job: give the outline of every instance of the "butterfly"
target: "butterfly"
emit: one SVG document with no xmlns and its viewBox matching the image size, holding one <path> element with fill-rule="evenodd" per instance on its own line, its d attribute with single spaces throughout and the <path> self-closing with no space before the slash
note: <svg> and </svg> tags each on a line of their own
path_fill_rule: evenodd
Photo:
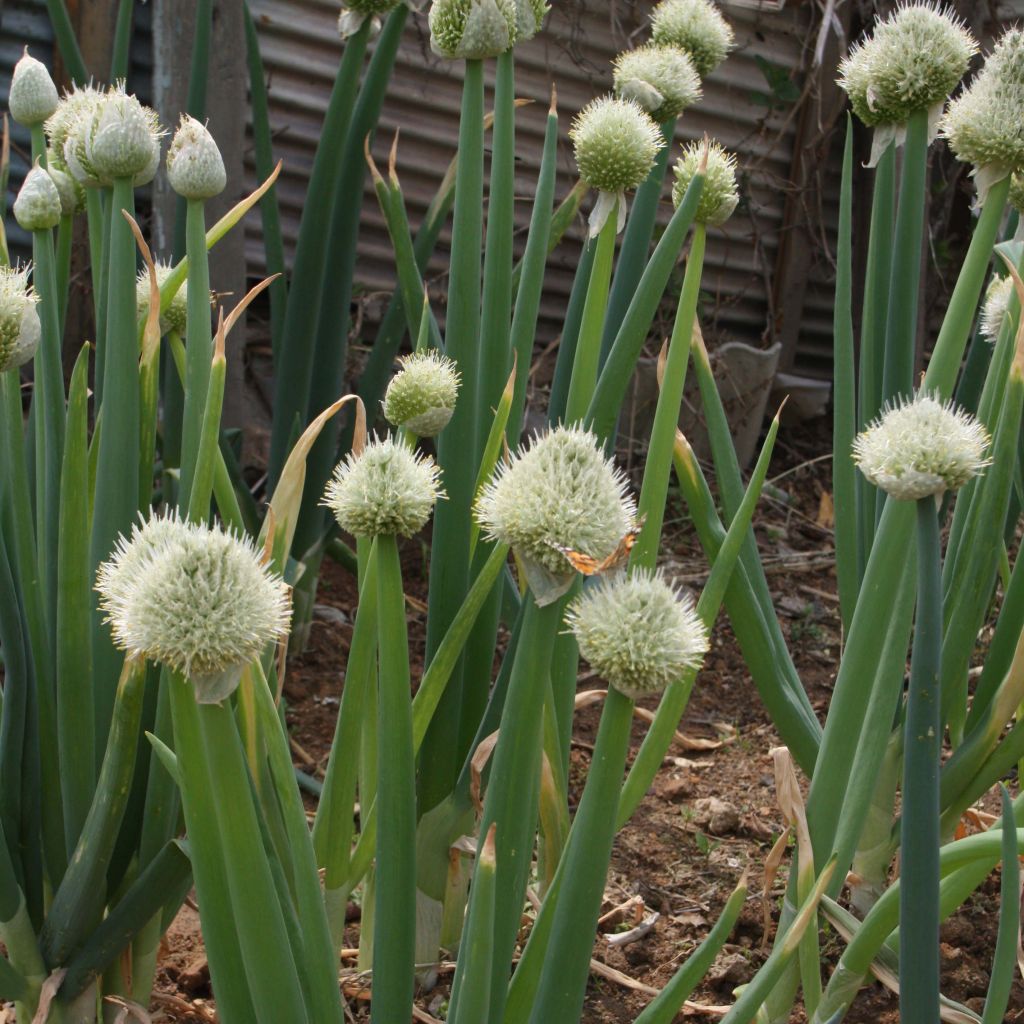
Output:
<svg viewBox="0 0 1024 1024">
<path fill-rule="evenodd" d="M 552 542 L 552 546 L 560 552 L 570 563 L 576 571 L 586 576 L 601 574 L 622 567 L 626 563 L 643 527 L 645 517 L 640 517 L 624 535 L 613 552 L 602 560 Z"/>
</svg>

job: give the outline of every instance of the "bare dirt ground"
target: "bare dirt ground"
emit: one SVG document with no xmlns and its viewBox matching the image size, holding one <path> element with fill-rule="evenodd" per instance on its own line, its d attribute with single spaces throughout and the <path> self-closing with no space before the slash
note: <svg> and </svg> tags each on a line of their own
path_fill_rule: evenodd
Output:
<svg viewBox="0 0 1024 1024">
<path fill-rule="evenodd" d="M 617 838 L 606 893 L 608 910 L 639 896 L 638 917 L 657 911 L 660 919 L 643 938 L 619 948 L 598 934 L 593 957 L 618 974 L 592 978 L 583 1019 L 586 1024 L 630 1023 L 707 933 L 742 874 L 748 872 L 751 892 L 735 931 L 693 1001 L 708 1007 L 727 1007 L 734 987 L 748 980 L 766 958 L 782 894 L 788 858 L 767 896 L 762 892 L 765 858 L 784 826 L 776 803 L 770 750 L 779 740 L 750 680 L 727 620 L 722 616 L 680 730 L 690 738 L 713 741 L 711 749 L 673 748 L 646 800 Z M 825 425 L 783 432 L 773 464 L 774 478 L 762 501 L 756 531 L 782 624 L 812 703 L 823 719 L 841 646 L 830 531 L 830 486 Z M 297 765 L 314 775 L 323 769 L 331 741 L 356 594 L 352 578 L 336 565 L 328 565 L 318 600 L 326 609 L 315 620 L 309 651 L 292 664 L 286 688 Z M 981 1012 L 997 925 L 998 873 L 943 929 L 943 984 L 946 994 Z M 154 1008 L 164 1020 L 209 1023 L 213 1006 L 196 913 L 187 906 L 167 937 Z M 698 590 L 708 569 L 676 494 L 671 499 L 663 564 L 669 573 Z M 425 595 L 425 548 L 413 542 L 404 552 L 415 679 L 422 661 L 423 611 L 419 600 Z M 595 703 L 578 712 L 572 752 L 571 801 L 582 791 L 601 707 Z M 896 998 L 877 984 L 863 992 L 847 1019 L 854 1024 L 895 1024 L 899 1019 Z M 442 970 L 438 988 L 420 997 L 421 1021 L 441 1017 L 450 975 Z M 351 1020 L 369 1019 L 358 982 L 345 985 Z M 821 933 L 827 976 L 843 947 L 833 930 Z M 1006 1021 L 1024 1021 L 1024 985 L 1017 981 Z M 713 1022 L 723 1011 L 692 1009 L 678 1019 Z M 580 689 L 600 687 L 600 681 L 583 672 Z M 357 907 L 352 909 L 351 945 L 358 941 Z M 634 753 L 643 736 L 645 723 L 636 722 Z M 799 1007 L 791 1018 L 794 1024 L 806 1020 Z M 773 923 L 765 930 L 766 908 Z"/>
</svg>

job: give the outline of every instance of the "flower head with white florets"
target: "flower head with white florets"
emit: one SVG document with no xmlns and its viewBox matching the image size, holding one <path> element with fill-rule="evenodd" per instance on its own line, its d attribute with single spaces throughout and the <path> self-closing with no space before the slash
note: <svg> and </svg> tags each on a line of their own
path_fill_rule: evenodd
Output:
<svg viewBox="0 0 1024 1024">
<path fill-rule="evenodd" d="M 646 179 L 654 165 L 657 153 L 666 144 L 658 126 L 636 100 L 605 96 L 593 100 L 576 117 L 569 131 L 580 176 L 585 185 L 598 190 L 599 196 L 590 219 L 590 236 L 598 234 L 616 205 L 618 210 L 617 230 L 623 229 L 626 213 L 626 192 L 634 190 Z"/>
<path fill-rule="evenodd" d="M 991 185 L 1024 168 L 1024 30 L 1013 28 L 1001 37 L 981 71 L 961 94 L 951 102 L 944 116 L 940 129 L 957 158 L 972 165 L 980 205 L 984 200 Z"/>
<path fill-rule="evenodd" d="M 357 537 L 374 537 L 384 535 L 408 537 L 418 532 L 426 524 L 438 499 L 445 496 L 440 484 L 440 470 L 429 456 L 418 454 L 402 443 L 386 437 L 372 439 L 359 454 L 350 453 L 337 467 L 326 488 L 322 504 L 330 509 L 343 530 Z"/>
<path fill-rule="evenodd" d="M 700 99 L 702 93 L 700 78 L 686 52 L 676 47 L 653 44 L 649 44 L 620 54 L 614 62 L 613 82 L 616 95 L 621 98 L 635 100 L 648 112 L 654 121 L 661 123 L 677 117 Z"/>
<path fill-rule="evenodd" d="M 519 16 L 516 0 L 433 0 L 428 17 L 431 39 L 431 47 L 437 55 L 450 59 L 486 59 L 507 51 L 516 41 Z"/>
<path fill-rule="evenodd" d="M 902 399 L 888 406 L 878 418 L 855 438 L 853 446 L 853 460 L 868 480 L 894 498 L 901 500 L 915 500 L 957 490 L 980 472 L 987 464 L 986 454 L 990 438 L 984 426 L 973 416 L 933 395 L 921 392 L 910 399 Z"/>
<path fill-rule="evenodd" d="M 676 207 L 680 205 L 693 178 L 703 167 L 705 178 L 694 219 L 698 222 L 713 226 L 721 226 L 729 219 L 739 202 L 739 196 L 736 172 L 736 158 L 715 141 L 689 143 L 674 168 L 673 202 Z"/>
<path fill-rule="evenodd" d="M 723 61 L 734 45 L 734 33 L 716 6 L 708 0 L 664 0 L 654 8 L 651 17 L 652 40 L 655 44 L 673 46 L 686 52 L 690 57 L 699 76 L 704 79 Z"/>
<path fill-rule="evenodd" d="M 184 336 L 187 324 L 187 280 L 185 280 L 174 294 L 166 308 L 161 311 L 159 320 L 161 332 L 166 334 L 173 330 Z M 148 315 L 150 295 L 150 282 L 148 269 L 142 268 L 137 277 L 136 295 L 137 301 L 137 315 L 141 320 Z M 168 263 L 156 262 L 155 267 L 158 286 L 162 287 L 170 276 L 173 269 Z"/>
<path fill-rule="evenodd" d="M 1007 317 L 1008 306 L 1014 292 L 1012 278 L 1008 277 L 994 277 L 988 286 L 982 308 L 980 319 L 980 332 L 985 339 L 993 343 L 998 339 Z"/>
<path fill-rule="evenodd" d="M 371 33 L 375 34 L 379 31 L 382 17 L 391 13 L 404 0 L 345 0 L 338 17 L 338 34 L 343 39 L 347 39 L 359 31 L 359 30 L 368 19 L 371 23 Z"/>
<path fill-rule="evenodd" d="M 191 679 L 199 701 L 209 703 L 222 701 L 236 686 L 242 670 L 287 633 L 290 617 L 290 599 L 287 584 L 265 566 L 260 553 L 251 542 L 216 527 L 186 522 L 173 516 L 156 516 L 134 528 L 129 538 L 121 537 L 110 559 L 98 568 L 96 586 L 115 644 L 129 655 L 155 661 Z"/>
<path fill-rule="evenodd" d="M 28 282 L 30 271 L 28 267 L 17 268 L 8 266 L 0 266 L 0 373 L 19 367 L 29 361 L 35 353 L 40 339 L 41 327 L 36 305 L 38 297 Z"/>
<path fill-rule="evenodd" d="M 558 427 L 535 436 L 529 447 L 516 452 L 486 485 L 476 501 L 475 516 L 487 537 L 512 547 L 522 563 L 539 604 L 555 599 L 570 586 L 575 574 L 561 548 L 602 560 L 612 554 L 635 521 L 637 507 L 629 494 L 626 479 L 603 452 L 595 435 L 579 427 Z"/>
<path fill-rule="evenodd" d="M 929 111 L 930 138 L 934 138 L 945 101 L 965 72 L 971 58 L 978 50 L 976 42 L 961 20 L 946 6 L 924 0 L 901 2 L 890 16 L 878 22 L 871 37 L 854 46 L 840 65 L 838 81 L 849 97 L 855 113 L 864 124 L 876 129 L 870 164 L 874 164 L 891 142 L 902 143 L 907 122 L 914 113 L 923 110 Z"/>
<path fill-rule="evenodd" d="M 393 425 L 407 430 L 420 437 L 435 437 L 447 425 L 453 415 L 459 390 L 460 378 L 456 365 L 452 360 L 435 350 L 426 350 L 403 357 L 400 361 L 400 368 L 389 384 L 383 402 L 383 411 L 386 419 Z"/>
<path fill-rule="evenodd" d="M 596 672 L 622 693 L 633 699 L 659 693 L 686 673 L 698 671 L 709 646 L 707 631 L 692 602 L 667 583 L 661 574 L 641 571 L 628 576 L 622 572 L 588 589 L 570 605 L 565 620 L 578 643 L 581 654 Z"/>
</svg>

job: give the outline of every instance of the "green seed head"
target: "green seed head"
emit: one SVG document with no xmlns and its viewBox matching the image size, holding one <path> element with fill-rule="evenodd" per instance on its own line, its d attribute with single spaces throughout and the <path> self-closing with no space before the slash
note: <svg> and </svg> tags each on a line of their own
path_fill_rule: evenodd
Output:
<svg viewBox="0 0 1024 1024">
<path fill-rule="evenodd" d="M 61 161 L 52 151 L 48 151 L 47 158 L 47 170 L 59 194 L 63 216 L 73 216 L 79 213 L 84 209 L 85 201 L 85 193 L 83 187 L 69 174 Z"/>
<path fill-rule="evenodd" d="M 658 574 L 639 572 L 632 575 L 619 574 L 588 589 L 568 609 L 566 620 L 579 645 L 580 653 L 607 682 L 632 699 L 659 693 L 686 673 L 698 671 L 709 646 L 707 632 L 690 599 L 681 595 Z"/>
<path fill-rule="evenodd" d="M 588 186 L 613 195 L 637 188 L 647 177 L 664 142 L 658 126 L 636 100 L 605 96 L 593 100 L 576 116 L 569 133 L 574 145 L 575 156 L 581 178 Z"/>
<path fill-rule="evenodd" d="M 98 567 L 96 587 L 116 645 L 130 655 L 158 662 L 194 680 L 200 701 L 228 674 L 234 687 L 240 670 L 260 656 L 268 644 L 286 635 L 290 616 L 290 599 L 285 581 L 268 570 L 253 544 L 215 527 L 184 522 L 174 517 L 154 517 L 119 540 L 110 560 Z M 216 687 L 215 700 L 227 695 Z"/>
<path fill-rule="evenodd" d="M 636 100 L 656 122 L 661 123 L 677 116 L 701 98 L 701 81 L 686 51 L 670 46 L 649 44 L 619 55 L 614 62 L 614 86 L 617 97 Z"/>
<path fill-rule="evenodd" d="M 475 516 L 488 537 L 513 547 L 521 558 L 537 563 L 554 576 L 572 576 L 572 567 L 559 547 L 603 560 L 612 553 L 635 520 L 636 508 L 628 493 L 625 477 L 604 454 L 595 435 L 578 427 L 558 427 L 535 437 L 531 446 L 514 454 L 509 462 L 503 464 L 481 493 L 476 504 Z"/>
<path fill-rule="evenodd" d="M 987 288 L 980 319 L 980 330 L 983 337 L 993 343 L 998 339 L 1007 316 L 1008 305 L 1014 292 L 1012 278 L 1007 277 L 994 277 Z"/>
<path fill-rule="evenodd" d="M 705 179 L 695 217 L 695 221 L 718 227 L 730 218 L 738 203 L 739 195 L 736 174 L 736 157 L 724 150 L 719 143 L 713 141 L 708 144 Z M 674 169 L 673 202 L 678 207 L 701 164 L 704 142 L 694 142 L 686 146 Z"/>
<path fill-rule="evenodd" d="M 26 126 L 34 126 L 44 122 L 53 115 L 58 106 L 58 95 L 56 87 L 45 65 L 30 56 L 25 46 L 24 54 L 15 66 L 9 92 L 8 108 L 15 121 Z"/>
<path fill-rule="evenodd" d="M 446 58 L 484 59 L 506 52 L 516 41 L 519 16 L 515 0 L 434 0 L 429 13 L 429 24 L 431 35 L 431 46 L 435 53 Z"/>
<path fill-rule="evenodd" d="M 889 405 L 878 419 L 856 437 L 853 446 L 854 461 L 868 480 L 898 500 L 915 500 L 956 490 L 978 474 L 987 463 L 985 456 L 990 439 L 983 425 L 973 416 L 927 393 L 918 393 L 915 397 Z"/>
<path fill-rule="evenodd" d="M 36 307 L 37 297 L 28 283 L 29 271 L 28 267 L 19 269 L 8 266 L 0 266 L 0 372 L 5 372 L 27 363 L 34 355 L 39 342 L 41 332 L 40 323 Z"/>
<path fill-rule="evenodd" d="M 26 231 L 36 231 L 47 230 L 54 227 L 60 222 L 62 210 L 61 199 L 54 181 L 43 167 L 37 162 L 25 177 L 13 208 L 15 217 L 19 225 Z"/>
<path fill-rule="evenodd" d="M 840 65 L 839 84 L 848 94 L 855 113 L 867 126 L 904 125 L 915 111 L 930 109 L 943 102 L 961 79 L 971 58 L 977 51 L 977 44 L 962 22 L 944 7 L 930 2 L 903 2 L 889 17 L 877 23 L 872 37 L 855 46 Z"/>
<path fill-rule="evenodd" d="M 163 335 L 173 330 L 184 337 L 187 321 L 187 281 L 183 281 L 167 307 L 160 315 L 160 328 Z M 139 318 L 145 318 L 148 314 L 149 308 L 150 286 L 148 270 L 144 268 L 139 273 L 137 279 L 137 313 Z M 156 262 L 155 267 L 158 285 L 163 286 L 172 271 L 172 267 L 166 263 Z"/>
<path fill-rule="evenodd" d="M 218 146 L 207 128 L 197 120 L 184 114 L 167 153 L 166 162 L 168 179 L 175 192 L 189 200 L 207 200 L 221 193 L 226 185 L 226 171 Z"/>
<path fill-rule="evenodd" d="M 440 486 L 440 471 L 432 459 L 414 452 L 403 444 L 389 437 L 371 440 L 359 455 L 350 454 L 337 466 L 325 492 L 323 504 L 331 510 L 343 530 L 357 537 L 388 535 L 410 537 L 426 525 L 437 499 L 444 496 Z"/>
<path fill-rule="evenodd" d="M 708 0 L 664 0 L 654 8 L 651 17 L 652 39 L 654 43 L 679 48 L 689 55 L 696 71 L 702 78 L 707 77 L 725 58 L 734 45 L 734 33 L 715 5 Z"/>
<path fill-rule="evenodd" d="M 386 419 L 395 426 L 406 429 L 420 437 L 434 437 L 448 424 L 454 412 L 460 381 L 455 362 L 432 349 L 402 358 L 400 371 L 392 379 L 385 394 L 383 409 Z"/>
<path fill-rule="evenodd" d="M 516 42 L 526 41 L 534 37 L 542 26 L 544 19 L 550 10 L 550 6 L 542 0 L 516 0 L 517 21 L 516 36 Z"/>
<path fill-rule="evenodd" d="M 966 90 L 949 105 L 940 129 L 958 159 L 974 165 L 980 193 L 987 191 L 986 185 L 1024 167 L 1024 31 L 1014 28 L 1003 35 L 981 71 Z"/>
</svg>

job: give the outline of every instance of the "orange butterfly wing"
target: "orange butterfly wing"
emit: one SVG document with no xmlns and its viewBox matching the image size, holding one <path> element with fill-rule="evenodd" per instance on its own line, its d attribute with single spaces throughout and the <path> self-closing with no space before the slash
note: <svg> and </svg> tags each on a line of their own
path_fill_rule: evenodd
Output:
<svg viewBox="0 0 1024 1024">
<path fill-rule="evenodd" d="M 552 545 L 567 559 L 576 571 L 586 576 L 598 575 L 620 567 L 626 563 L 643 527 L 642 518 L 628 530 L 612 553 L 602 560 L 553 543 Z"/>
</svg>

